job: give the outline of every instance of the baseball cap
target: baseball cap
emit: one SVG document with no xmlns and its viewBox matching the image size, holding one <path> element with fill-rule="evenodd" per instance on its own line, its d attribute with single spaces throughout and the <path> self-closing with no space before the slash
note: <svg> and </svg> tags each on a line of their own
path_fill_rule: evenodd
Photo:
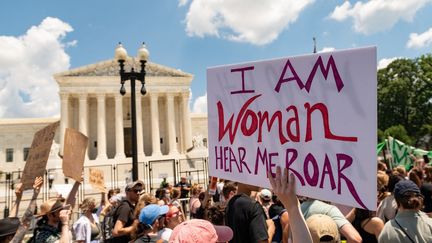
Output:
<svg viewBox="0 0 432 243">
<path fill-rule="evenodd" d="M 212 224 L 208 221 L 200 219 L 193 219 L 184 222 L 176 226 L 173 231 L 169 240 L 170 243 L 206 243 L 227 242 L 231 240 L 233 236 L 233 230 L 227 226 L 221 226 Z"/>
<path fill-rule="evenodd" d="M 40 209 L 40 213 L 36 215 L 36 217 L 40 217 L 45 215 L 49 213 L 55 212 L 59 210 L 63 209 L 64 205 L 63 203 L 63 199 L 55 198 L 51 198 L 41 204 Z"/>
<path fill-rule="evenodd" d="M 15 234 L 20 224 L 20 222 L 19 218 L 15 217 L 6 217 L 8 218 L 1 219 L 0 222 L 0 237 L 6 236 L 10 235 Z"/>
<path fill-rule="evenodd" d="M 339 235 L 338 228 L 334 220 L 330 217 L 326 215 L 320 214 L 316 214 L 311 216 L 306 220 L 306 223 L 308 227 L 312 237 L 314 243 L 325 242 L 329 242 L 331 243 L 336 242 L 334 243 L 339 242 Z"/>
<path fill-rule="evenodd" d="M 266 189 L 262 189 L 260 192 L 260 197 L 263 199 L 267 200 L 271 200 L 272 196 L 272 192 L 270 190 Z"/>
<path fill-rule="evenodd" d="M 409 180 L 403 180 L 396 183 L 394 190 L 394 197 L 397 198 L 402 198 L 404 197 L 406 193 L 412 192 L 415 193 L 420 194 L 420 192 L 419 188 L 413 181 Z"/>
<path fill-rule="evenodd" d="M 168 212 L 169 208 L 168 206 L 164 205 L 160 206 L 155 204 L 151 204 L 146 206 L 140 211 L 139 219 L 140 223 L 145 224 L 152 225 L 159 216 L 164 215 Z"/>
<path fill-rule="evenodd" d="M 140 186 L 143 191 L 144 187 L 144 182 L 140 180 L 136 180 L 138 181 L 131 182 L 126 185 L 125 191 L 129 191 L 135 187 L 138 186 Z"/>
</svg>

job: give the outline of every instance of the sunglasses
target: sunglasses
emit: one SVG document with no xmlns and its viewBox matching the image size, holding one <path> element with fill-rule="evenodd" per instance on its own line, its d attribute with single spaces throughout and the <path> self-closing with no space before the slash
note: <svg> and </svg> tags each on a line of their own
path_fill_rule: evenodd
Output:
<svg viewBox="0 0 432 243">
<path fill-rule="evenodd" d="M 130 191 L 136 192 L 134 193 L 140 194 L 142 191 L 142 189 L 133 189 Z"/>
</svg>

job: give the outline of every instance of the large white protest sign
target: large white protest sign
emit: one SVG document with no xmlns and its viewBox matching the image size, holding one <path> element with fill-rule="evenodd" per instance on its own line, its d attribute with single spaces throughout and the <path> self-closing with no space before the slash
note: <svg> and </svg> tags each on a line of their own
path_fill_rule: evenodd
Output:
<svg viewBox="0 0 432 243">
<path fill-rule="evenodd" d="M 310 197 L 368 209 L 376 209 L 376 154 L 377 100 L 376 47 L 363 48 L 308 55 L 209 68 L 207 74 L 209 149 L 209 165 L 210 175 L 264 187 L 270 187 L 267 177 L 267 171 L 275 172 L 277 165 L 288 168 L 290 173 L 294 174 L 297 180 L 298 194 Z"/>
</svg>

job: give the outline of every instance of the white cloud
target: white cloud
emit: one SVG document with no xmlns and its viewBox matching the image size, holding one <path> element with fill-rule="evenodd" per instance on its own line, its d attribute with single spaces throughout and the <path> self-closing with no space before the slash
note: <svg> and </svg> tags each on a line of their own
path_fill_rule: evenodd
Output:
<svg viewBox="0 0 432 243">
<path fill-rule="evenodd" d="M 186 5 L 188 2 L 188 0 L 179 0 L 179 2 L 178 6 L 181 6 L 179 7 Z"/>
<path fill-rule="evenodd" d="M 337 50 L 333 47 L 324 47 L 322 50 L 318 51 L 318 53 L 327 52 L 331 52 Z"/>
<path fill-rule="evenodd" d="M 65 53 L 65 47 L 69 44 L 62 42 L 67 33 L 73 31 L 72 27 L 68 24 L 56 18 L 47 17 L 37 26 L 33 26 L 24 34 L 18 37 L 12 36 L 0 36 L 0 117 L 50 117 L 59 115 L 59 108 L 58 87 L 52 76 L 55 73 L 67 70 L 70 65 L 70 57 Z M 77 43 L 73 41 L 69 45 L 74 45 Z"/>
<path fill-rule="evenodd" d="M 411 22 L 418 11 L 426 5 L 432 2 L 432 0 L 370 0 L 366 2 L 356 2 L 355 5 L 351 5 L 350 2 L 346 1 L 341 5 L 336 7 L 329 17 L 338 21 L 343 21 L 350 17 L 353 18 L 355 31 L 364 34 L 370 34 L 386 30 L 391 28 L 400 20 Z"/>
<path fill-rule="evenodd" d="M 402 57 L 393 57 L 391 58 L 384 58 L 380 60 L 379 60 L 377 68 L 379 70 L 387 67 L 389 64 L 398 59 L 402 59 Z"/>
<path fill-rule="evenodd" d="M 220 0 L 216 1 L 200 0 L 192 0 L 185 20 L 186 24 L 186 31 L 189 36 L 196 36 L 200 37 L 209 36 L 213 36 L 239 42 L 247 42 L 256 45 L 263 45 L 274 41 L 283 30 L 296 21 L 299 15 L 308 5 L 312 4 L 316 0 L 283 0 L 261 1 L 239 0 Z"/>
<path fill-rule="evenodd" d="M 411 33 L 410 36 L 409 40 L 407 43 L 407 47 L 410 48 L 417 48 L 419 49 L 429 45 L 432 43 L 432 28 L 430 28 L 430 29 L 420 34 L 416 33 Z"/>
<path fill-rule="evenodd" d="M 204 95 L 196 98 L 196 99 L 193 105 L 193 109 L 192 112 L 195 113 L 207 113 L 207 93 Z"/>
</svg>

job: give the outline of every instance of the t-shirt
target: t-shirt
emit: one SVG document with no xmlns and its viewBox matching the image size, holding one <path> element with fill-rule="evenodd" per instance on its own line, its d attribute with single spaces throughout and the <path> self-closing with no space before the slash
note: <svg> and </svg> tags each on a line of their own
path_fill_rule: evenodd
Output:
<svg viewBox="0 0 432 243">
<path fill-rule="evenodd" d="M 38 227 L 36 230 L 35 242 L 53 243 L 58 241 L 61 237 L 61 234 L 58 228 L 50 225 L 40 225 L 42 226 L 38 226 Z"/>
<path fill-rule="evenodd" d="M 430 218 L 424 213 L 420 211 L 416 212 L 416 211 L 411 210 L 409 211 L 399 211 L 395 217 L 395 218 L 389 221 L 385 224 L 383 229 L 378 239 L 378 243 L 410 242 L 409 237 L 415 242 L 432 242 L 432 219 Z M 399 227 L 398 222 L 400 225 Z M 408 238 L 407 233 L 409 236 Z"/>
<path fill-rule="evenodd" d="M 186 183 L 180 182 L 176 184 L 175 187 L 180 187 L 180 198 L 187 198 L 188 196 L 189 190 L 183 189 L 185 188 L 189 188 L 192 186 L 189 183 L 185 182 Z"/>
<path fill-rule="evenodd" d="M 394 195 L 389 195 L 381 201 L 377 209 L 376 215 L 383 220 L 384 223 L 391 219 L 393 219 L 395 216 L 398 208 L 395 198 L 394 200 Z"/>
<path fill-rule="evenodd" d="M 317 214 L 322 214 L 326 215 L 330 217 L 334 220 L 340 230 L 341 227 L 349 222 L 336 206 L 325 203 L 318 200 L 307 200 L 301 204 L 301 210 L 303 215 L 306 220 L 311 216 Z"/>
<path fill-rule="evenodd" d="M 134 220 L 134 217 L 133 212 L 135 207 L 127 200 L 123 200 L 114 213 L 113 219 L 116 223 L 118 219 L 124 223 L 124 227 L 128 227 L 132 225 Z M 125 235 L 126 236 L 114 237 L 113 236 L 112 242 L 114 242 L 118 243 L 123 242 L 127 243 L 131 240 L 129 236 Z"/>
<path fill-rule="evenodd" d="M 226 225 L 232 229 L 234 234 L 232 239 L 229 243 L 247 243 L 256 242 L 268 239 L 267 226 L 266 221 L 266 217 L 262 207 L 259 203 L 253 200 L 245 194 L 240 194 L 242 195 L 237 195 L 230 199 L 227 206 L 225 210 L 225 219 Z"/>
</svg>

